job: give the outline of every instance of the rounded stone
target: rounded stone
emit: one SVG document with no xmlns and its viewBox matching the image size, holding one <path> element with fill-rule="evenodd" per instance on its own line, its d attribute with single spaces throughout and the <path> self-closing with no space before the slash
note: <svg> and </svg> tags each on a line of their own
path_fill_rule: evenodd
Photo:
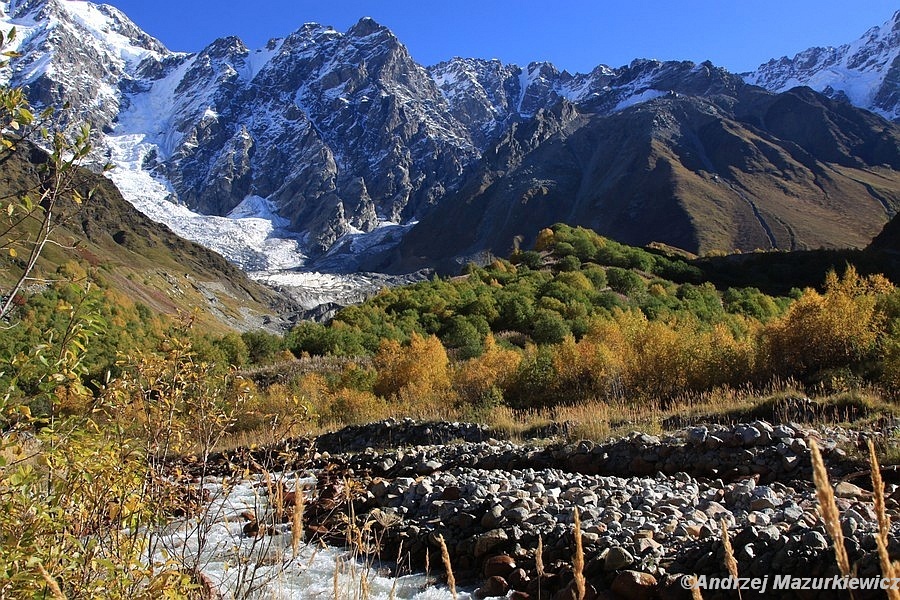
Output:
<svg viewBox="0 0 900 600">
<path fill-rule="evenodd" d="M 499 555 L 490 557 L 485 561 L 483 571 L 484 576 L 489 578 L 494 576 L 507 577 L 516 569 L 516 563 L 514 559 L 507 555 Z"/>
<path fill-rule="evenodd" d="M 625 549 L 619 546 L 612 546 L 605 555 L 604 570 L 607 571 L 613 571 L 626 568 L 634 563 L 634 557 Z"/>
<path fill-rule="evenodd" d="M 474 553 L 477 558 L 483 556 L 495 548 L 505 543 L 509 539 L 507 533 L 502 529 L 494 529 L 478 536 L 475 542 Z"/>
<path fill-rule="evenodd" d="M 655 577 L 649 574 L 631 570 L 627 570 L 619 573 L 615 578 L 611 587 L 612 592 L 624 600 L 651 600 L 655 597 L 657 585 L 657 581 Z"/>
</svg>

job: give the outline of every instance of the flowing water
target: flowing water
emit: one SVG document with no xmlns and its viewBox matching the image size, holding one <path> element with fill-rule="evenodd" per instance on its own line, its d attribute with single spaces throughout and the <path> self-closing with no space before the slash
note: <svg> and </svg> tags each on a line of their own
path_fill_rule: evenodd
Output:
<svg viewBox="0 0 900 600">
<path fill-rule="evenodd" d="M 197 569 L 226 598 L 245 598 L 278 600 L 299 599 L 358 600 L 451 600 L 452 595 L 445 585 L 437 585 L 436 578 L 420 574 L 391 577 L 389 565 L 366 560 L 346 550 L 320 544 L 301 543 L 297 555 L 293 554 L 290 524 L 276 525 L 274 535 L 253 536 L 244 534 L 247 513 L 259 515 L 261 524 L 274 510 L 268 500 L 268 485 L 262 475 L 233 484 L 218 478 L 207 478 L 203 486 L 211 498 L 200 516 L 178 520 L 151 538 L 155 545 L 157 560 Z M 315 488 L 316 477 L 299 478 L 300 487 Z M 292 473 L 283 478 L 287 491 L 293 491 L 295 478 Z M 470 592 L 458 591 L 458 600 L 471 600 Z M 282 480 L 282 474 L 272 474 L 272 480 Z"/>
</svg>

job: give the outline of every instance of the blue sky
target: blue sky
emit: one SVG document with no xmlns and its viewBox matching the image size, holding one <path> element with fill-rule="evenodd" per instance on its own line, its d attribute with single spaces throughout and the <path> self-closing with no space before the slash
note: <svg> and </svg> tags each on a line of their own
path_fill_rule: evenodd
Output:
<svg viewBox="0 0 900 600">
<path fill-rule="evenodd" d="M 606 0 L 493 2 L 489 0 L 463 0 L 440 2 L 396 0 L 373 2 L 330 0 L 258 0 L 251 2 L 212 0 L 107 0 L 174 51 L 198 51 L 218 37 L 237 34 L 250 48 L 261 48 L 271 37 L 283 37 L 307 22 L 319 22 L 344 31 L 363 16 L 370 16 L 393 30 L 418 62 L 428 65 L 456 56 L 490 58 L 521 64 L 544 59 L 572 72 L 586 72 L 600 63 L 618 67 L 636 58 L 707 60 L 736 72 L 750 70 L 766 60 L 795 53 L 813 45 L 838 45 L 854 40 L 871 27 L 887 21 L 898 8 L 896 0 L 864 0 L 858 3 L 828 0 L 684 0 L 678 1 Z"/>
</svg>

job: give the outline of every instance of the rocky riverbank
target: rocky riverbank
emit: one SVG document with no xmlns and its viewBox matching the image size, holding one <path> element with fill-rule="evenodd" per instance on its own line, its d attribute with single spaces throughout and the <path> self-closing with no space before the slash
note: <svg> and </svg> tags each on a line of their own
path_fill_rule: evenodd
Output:
<svg viewBox="0 0 900 600">
<path fill-rule="evenodd" d="M 317 491 L 307 508 L 307 532 L 331 536 L 352 506 L 358 525 L 376 539 L 382 560 L 401 555 L 406 569 L 439 571 L 438 537 L 445 539 L 457 580 L 480 587 L 476 595 L 527 598 L 568 598 L 571 594 L 574 514 L 577 508 L 581 517 L 589 597 L 669 599 L 691 596 L 681 585 L 682 574 L 726 576 L 721 524 L 728 526 L 741 576 L 831 576 L 837 574 L 833 551 L 817 512 L 808 446 L 814 438 L 822 449 L 836 488 L 848 553 L 861 577 L 879 575 L 875 537 L 876 521 L 867 477 L 856 477 L 861 468 L 852 455 L 868 438 L 894 434 L 892 423 L 881 431 L 861 432 L 837 428 L 817 429 L 759 421 L 731 426 L 691 427 L 661 437 L 637 433 L 607 443 L 547 441 L 520 443 L 500 439 L 485 427 L 470 424 L 385 421 L 306 440 L 287 442 L 276 452 L 238 452 L 216 458 L 220 464 L 258 463 L 267 457 L 280 456 L 280 468 L 307 468 L 319 473 Z M 900 490 L 889 480 L 887 510 L 894 522 L 900 521 Z M 889 550 L 900 558 L 900 529 L 894 529 Z M 769 593 L 763 596 L 808 598 L 807 591 Z M 539 578 L 535 554 L 540 543 L 545 574 Z M 704 598 L 735 597 L 734 592 L 704 591 Z M 815 592 L 816 598 L 843 597 L 842 593 Z"/>
</svg>

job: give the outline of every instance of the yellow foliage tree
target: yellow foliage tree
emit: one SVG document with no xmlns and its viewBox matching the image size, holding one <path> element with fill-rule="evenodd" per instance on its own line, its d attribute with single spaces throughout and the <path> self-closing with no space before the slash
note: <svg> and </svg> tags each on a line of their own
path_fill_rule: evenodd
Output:
<svg viewBox="0 0 900 600">
<path fill-rule="evenodd" d="M 555 240 L 553 231 L 549 228 L 545 228 L 539 232 L 535 242 L 535 250 L 539 252 L 547 250 L 551 248 Z"/>
<path fill-rule="evenodd" d="M 374 390 L 379 395 L 385 398 L 397 397 L 403 392 L 406 397 L 420 396 L 424 399 L 433 397 L 437 393 L 450 391 L 449 361 L 446 351 L 439 339 L 434 336 L 425 338 L 414 333 L 411 337 L 409 344 L 405 346 L 394 340 L 383 340 L 373 361 L 378 375 Z"/>
<path fill-rule="evenodd" d="M 872 356 L 884 327 L 883 316 L 876 310 L 877 297 L 892 290 L 893 286 L 881 276 L 861 278 L 851 266 L 840 279 L 832 271 L 826 279 L 826 293 L 822 294 L 808 288 L 799 299 L 792 304 L 784 316 L 769 323 L 765 331 L 767 358 L 770 371 L 776 374 L 790 376 L 806 376 L 827 369 L 856 365 Z"/>
<path fill-rule="evenodd" d="M 468 404 L 475 404 L 482 400 L 495 388 L 502 392 L 506 391 L 513 380 L 517 369 L 521 361 L 521 354 L 517 351 L 500 347 L 497 343 L 493 335 L 489 334 L 485 339 L 483 353 L 479 356 L 457 364 L 452 373 L 452 382 L 453 388 L 461 401 Z"/>
<path fill-rule="evenodd" d="M 596 321 L 586 337 L 576 344 L 572 341 L 565 342 L 558 349 L 555 365 L 567 390 L 575 391 L 575 398 L 602 397 L 625 397 L 662 400 L 687 392 L 703 391 L 722 385 L 739 385 L 751 377 L 754 368 L 757 344 L 756 329 L 748 322 L 740 322 L 746 332 L 739 338 L 724 324 L 704 325 L 694 318 L 683 316 L 680 320 L 664 321 L 651 321 L 639 310 L 615 310 L 612 320 Z"/>
<path fill-rule="evenodd" d="M 584 338 L 578 342 L 570 335 L 565 340 L 554 348 L 553 365 L 558 376 L 557 389 L 557 396 L 569 403 L 604 399 L 614 395 L 612 388 L 616 385 L 616 375 L 621 374 L 621 363 L 606 344 L 598 343 L 595 338 Z"/>
</svg>

